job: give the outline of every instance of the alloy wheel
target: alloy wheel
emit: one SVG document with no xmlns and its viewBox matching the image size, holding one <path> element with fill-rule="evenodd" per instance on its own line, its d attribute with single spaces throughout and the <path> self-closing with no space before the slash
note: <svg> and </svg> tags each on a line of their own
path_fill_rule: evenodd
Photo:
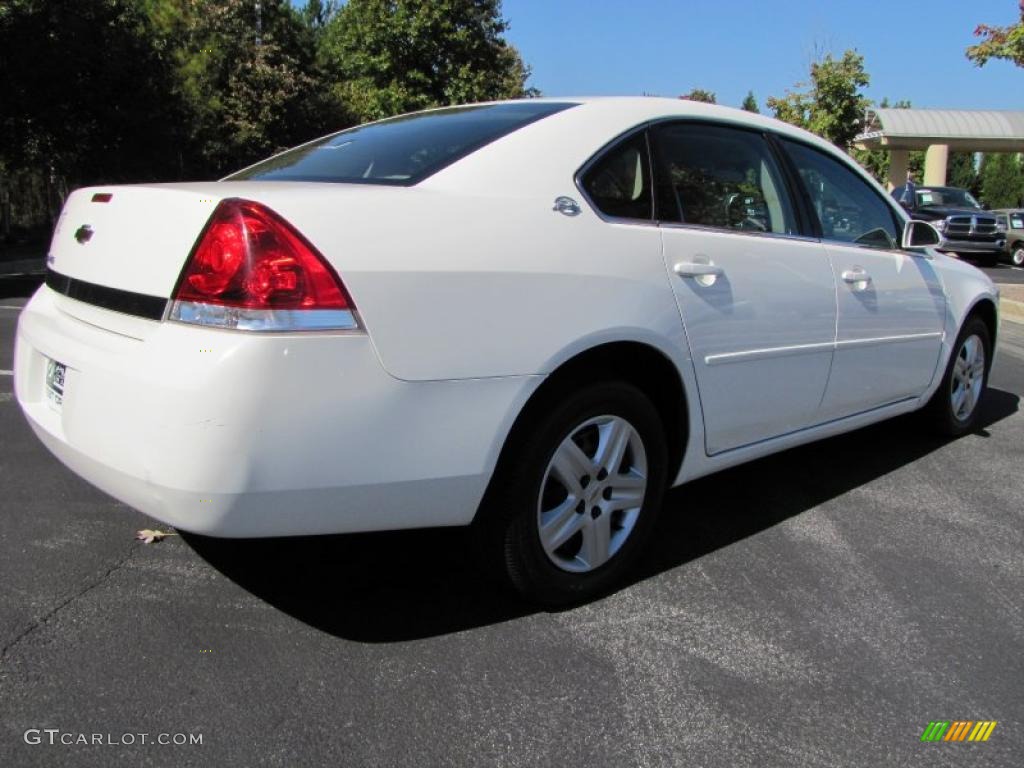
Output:
<svg viewBox="0 0 1024 768">
<path fill-rule="evenodd" d="M 950 394 L 953 416 L 960 421 L 967 421 L 973 412 L 980 397 L 984 383 L 986 348 L 978 335 L 969 335 L 958 350 L 952 373 Z"/>
<path fill-rule="evenodd" d="M 599 568 L 620 550 L 634 529 L 642 507 L 647 489 L 647 456 L 640 434 L 627 420 L 618 416 L 604 415 L 589 419 L 575 428 L 564 438 L 555 451 L 544 474 L 538 499 L 537 522 L 541 545 L 550 561 L 560 569 L 575 573 L 586 573 Z"/>
</svg>

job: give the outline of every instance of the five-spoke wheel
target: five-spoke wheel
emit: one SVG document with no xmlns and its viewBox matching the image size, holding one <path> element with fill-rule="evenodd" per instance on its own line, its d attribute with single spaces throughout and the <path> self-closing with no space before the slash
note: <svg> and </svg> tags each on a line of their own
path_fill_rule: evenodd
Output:
<svg viewBox="0 0 1024 768">
<path fill-rule="evenodd" d="M 964 340 L 956 352 L 951 380 L 950 395 L 953 416 L 960 421 L 967 421 L 971 416 L 980 398 L 985 381 L 986 359 L 985 346 L 978 334 L 972 334 Z"/>
<path fill-rule="evenodd" d="M 976 425 L 980 410 L 979 405 L 985 390 L 991 353 L 991 339 L 987 324 L 975 314 L 965 321 L 957 337 L 941 383 L 925 410 L 935 429 L 944 435 L 957 436 L 970 432 Z"/>
<path fill-rule="evenodd" d="M 562 440 L 550 462 L 542 482 L 538 502 L 537 521 L 541 543 L 547 555 L 556 566 L 570 572 L 582 573 L 598 568 L 616 554 L 631 534 L 641 510 L 647 485 L 647 465 L 646 452 L 639 434 L 629 422 L 618 416 L 604 415 L 587 420 Z"/>
<path fill-rule="evenodd" d="M 562 605 L 592 598 L 620 581 L 624 571 L 633 563 L 653 525 L 666 483 L 667 448 L 661 419 L 648 397 L 635 386 L 621 381 L 602 381 L 586 386 L 569 386 L 541 399 L 535 411 L 524 420 L 510 438 L 475 526 L 479 553 L 486 563 L 502 563 L 501 575 L 529 599 L 551 605 Z"/>
</svg>

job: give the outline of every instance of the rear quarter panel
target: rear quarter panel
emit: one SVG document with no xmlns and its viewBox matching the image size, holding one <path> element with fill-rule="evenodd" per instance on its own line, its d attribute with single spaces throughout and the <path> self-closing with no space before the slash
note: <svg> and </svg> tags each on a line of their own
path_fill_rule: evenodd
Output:
<svg viewBox="0 0 1024 768">
<path fill-rule="evenodd" d="M 573 193 L 568 184 L 545 195 L 485 197 L 442 190 L 396 190 L 394 203 L 373 210 L 363 201 L 351 204 L 361 210 L 331 215 L 317 203 L 285 213 L 337 267 L 356 304 L 386 371 L 405 380 L 453 379 L 547 373 L 572 354 L 604 341 L 643 339 L 678 358 L 682 347 L 681 328 L 662 260 L 660 234 L 654 226 L 609 224 L 587 210 L 572 219 L 551 210 L 555 195 Z"/>
</svg>

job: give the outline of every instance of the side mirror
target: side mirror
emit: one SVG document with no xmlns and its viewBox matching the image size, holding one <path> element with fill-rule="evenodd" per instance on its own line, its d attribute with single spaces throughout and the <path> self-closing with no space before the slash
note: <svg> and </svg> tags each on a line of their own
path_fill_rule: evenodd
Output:
<svg viewBox="0 0 1024 768">
<path fill-rule="evenodd" d="M 941 245 L 943 241 L 943 235 L 930 223 L 918 220 L 912 220 L 905 223 L 902 238 L 902 249 L 920 248 Z"/>
</svg>

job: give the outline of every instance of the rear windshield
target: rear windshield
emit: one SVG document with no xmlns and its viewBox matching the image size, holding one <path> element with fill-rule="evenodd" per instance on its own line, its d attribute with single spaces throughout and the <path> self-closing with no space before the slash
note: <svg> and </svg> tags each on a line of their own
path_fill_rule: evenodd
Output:
<svg viewBox="0 0 1024 768">
<path fill-rule="evenodd" d="M 520 102 L 448 108 L 402 116 L 346 130 L 285 152 L 229 176 L 225 180 L 268 180 L 367 183 L 405 185 L 414 184 L 485 145 L 528 124 L 571 107 L 571 102 Z"/>
</svg>

